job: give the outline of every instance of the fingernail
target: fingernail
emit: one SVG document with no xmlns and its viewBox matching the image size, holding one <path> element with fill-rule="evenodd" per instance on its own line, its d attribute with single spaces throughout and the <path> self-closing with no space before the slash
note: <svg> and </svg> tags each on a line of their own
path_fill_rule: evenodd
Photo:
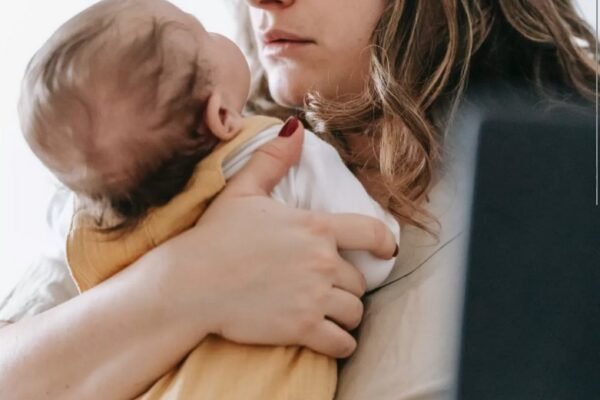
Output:
<svg viewBox="0 0 600 400">
<path fill-rule="evenodd" d="M 395 249 L 395 250 L 393 254 L 393 257 L 396 257 L 397 256 L 399 251 L 399 247 L 397 243 Z"/>
<path fill-rule="evenodd" d="M 295 132 L 299 125 L 299 120 L 295 117 L 290 117 L 281 129 L 278 135 L 280 137 L 288 137 L 290 136 Z"/>
</svg>

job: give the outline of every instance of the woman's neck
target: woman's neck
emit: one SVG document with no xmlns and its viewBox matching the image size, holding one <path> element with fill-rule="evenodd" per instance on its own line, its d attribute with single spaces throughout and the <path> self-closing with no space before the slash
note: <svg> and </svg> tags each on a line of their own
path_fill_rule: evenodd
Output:
<svg viewBox="0 0 600 400">
<path fill-rule="evenodd" d="M 371 196 L 386 210 L 388 206 L 390 197 L 389 189 L 387 188 L 381 175 L 379 161 L 379 142 L 370 136 L 364 135 L 349 135 L 346 137 L 349 153 L 348 166 L 353 173 L 360 181 Z"/>
</svg>

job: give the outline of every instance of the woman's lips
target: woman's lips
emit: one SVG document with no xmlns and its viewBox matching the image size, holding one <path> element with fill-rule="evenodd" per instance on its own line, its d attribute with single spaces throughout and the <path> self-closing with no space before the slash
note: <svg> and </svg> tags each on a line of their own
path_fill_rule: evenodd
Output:
<svg viewBox="0 0 600 400">
<path fill-rule="evenodd" d="M 315 43 L 308 41 L 297 41 L 281 40 L 279 41 L 275 41 L 264 44 L 263 49 L 263 55 L 269 57 L 285 56 L 289 56 L 299 51 L 303 50 L 309 46 L 313 45 Z"/>
<path fill-rule="evenodd" d="M 261 39 L 263 46 L 262 52 L 265 57 L 281 57 L 290 56 L 311 46 L 317 43 L 313 40 L 294 33 L 276 29 L 272 29 L 261 34 Z"/>
</svg>

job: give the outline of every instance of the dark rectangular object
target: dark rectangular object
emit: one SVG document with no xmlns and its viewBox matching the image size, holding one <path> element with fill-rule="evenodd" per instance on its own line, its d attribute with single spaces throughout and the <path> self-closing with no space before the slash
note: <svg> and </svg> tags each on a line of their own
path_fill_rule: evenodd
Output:
<svg viewBox="0 0 600 400">
<path fill-rule="evenodd" d="M 591 108 L 563 107 L 541 111 L 533 105 L 513 105 L 476 117 L 477 150 L 467 262 L 459 372 L 456 396 L 462 400 L 600 399 L 600 209 L 595 205 L 596 157 L 595 116 Z"/>
</svg>

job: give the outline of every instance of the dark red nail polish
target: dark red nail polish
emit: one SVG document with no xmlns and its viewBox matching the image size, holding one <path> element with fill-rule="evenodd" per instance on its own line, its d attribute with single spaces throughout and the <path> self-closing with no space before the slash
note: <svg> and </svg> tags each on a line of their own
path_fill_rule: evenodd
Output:
<svg viewBox="0 0 600 400">
<path fill-rule="evenodd" d="M 399 251 L 399 247 L 397 243 L 395 249 L 395 250 L 393 254 L 393 257 L 396 257 L 397 256 Z"/>
<path fill-rule="evenodd" d="M 278 135 L 280 137 L 288 137 L 290 136 L 295 132 L 299 125 L 299 120 L 295 117 L 290 117 L 284 125 L 280 131 Z"/>
</svg>

